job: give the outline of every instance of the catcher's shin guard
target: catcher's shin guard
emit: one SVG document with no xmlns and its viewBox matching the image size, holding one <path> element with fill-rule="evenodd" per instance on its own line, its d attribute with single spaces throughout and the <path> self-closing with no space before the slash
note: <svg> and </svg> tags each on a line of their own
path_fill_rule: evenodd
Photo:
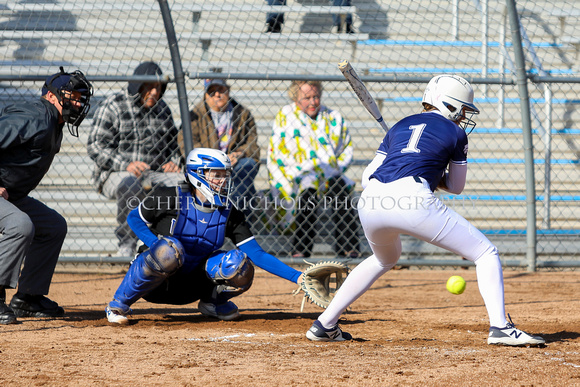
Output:
<svg viewBox="0 0 580 387">
<path fill-rule="evenodd" d="M 215 251 L 206 263 L 206 272 L 209 277 L 216 285 L 213 290 L 211 299 L 203 301 L 221 304 L 232 298 L 241 294 L 248 290 L 252 285 L 254 274 L 254 266 L 247 257 L 247 255 L 238 249 L 234 249 L 226 252 L 222 251 Z"/>
<path fill-rule="evenodd" d="M 163 237 L 153 244 L 150 249 L 138 255 L 131 264 L 128 271 L 116 292 L 113 299 L 109 304 L 110 308 L 117 310 L 124 314 L 128 313 L 130 305 L 157 287 L 169 276 L 175 273 L 181 266 L 183 262 L 183 248 L 180 242 L 176 239 L 172 237 Z"/>
</svg>

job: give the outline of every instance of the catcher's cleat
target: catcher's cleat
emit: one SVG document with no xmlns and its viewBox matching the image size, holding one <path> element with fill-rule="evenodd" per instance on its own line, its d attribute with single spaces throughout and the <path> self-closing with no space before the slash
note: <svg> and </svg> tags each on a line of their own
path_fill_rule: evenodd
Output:
<svg viewBox="0 0 580 387">
<path fill-rule="evenodd" d="M 217 318 L 221 320 L 228 321 L 235 320 L 240 316 L 238 308 L 232 301 L 227 301 L 226 303 L 217 305 L 217 304 L 202 302 L 204 301 L 199 301 L 198 306 L 198 310 L 204 315 Z"/>
<path fill-rule="evenodd" d="M 539 346 L 545 344 L 545 340 L 539 336 L 534 336 L 516 328 L 508 314 L 509 320 L 505 328 L 490 327 L 488 339 L 488 344 L 511 346 Z"/>
<path fill-rule="evenodd" d="M 119 310 L 115 309 L 113 309 L 109 306 L 107 306 L 105 310 L 106 312 L 107 320 L 111 323 L 116 324 L 125 325 L 129 323 L 129 319 Z"/>
<path fill-rule="evenodd" d="M 13 297 L 10 303 L 10 307 L 14 312 L 17 317 L 35 317 L 46 318 L 61 317 L 65 314 L 64 309 L 57 304 L 57 303 L 42 295 L 30 295 L 17 292 Z"/>
<path fill-rule="evenodd" d="M 324 341 L 328 342 L 333 341 L 345 341 L 352 340 L 352 336 L 347 332 L 343 332 L 337 324 L 329 329 L 324 328 L 320 322 L 317 320 L 312 324 L 311 328 L 307 331 L 306 336 L 309 340 L 314 341 Z"/>
</svg>

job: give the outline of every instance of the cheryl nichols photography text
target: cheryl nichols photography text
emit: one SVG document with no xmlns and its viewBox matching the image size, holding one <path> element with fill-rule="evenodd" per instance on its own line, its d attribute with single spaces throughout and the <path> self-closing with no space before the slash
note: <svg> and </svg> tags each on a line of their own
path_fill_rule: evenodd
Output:
<svg viewBox="0 0 580 387">
<path fill-rule="evenodd" d="M 301 198 L 291 199 L 271 198 L 267 196 L 249 198 L 242 197 L 230 200 L 239 210 L 252 210 L 261 211 L 282 209 L 288 211 L 298 211 L 306 209 L 320 208 L 325 209 L 346 209 L 353 208 L 357 209 L 362 207 L 388 210 L 392 209 L 407 210 L 414 210 L 428 207 L 424 197 L 414 196 L 388 197 L 390 196 L 376 197 L 370 197 L 362 198 L 357 196 L 350 198 L 339 198 L 331 196 L 324 196 L 317 198 L 309 198 L 309 200 L 301 200 Z M 130 208 L 136 208 L 141 204 L 150 210 L 160 209 L 179 209 L 181 204 L 178 197 L 156 197 L 152 200 L 142 203 L 140 199 L 136 197 L 132 197 L 127 200 L 127 206 Z M 448 205 L 451 203 L 454 207 L 457 203 L 464 205 L 466 201 L 471 201 L 472 199 L 466 199 L 462 198 L 454 199 L 454 196 L 446 196 L 443 201 Z M 192 205 L 195 199 L 189 196 L 187 205 Z"/>
</svg>

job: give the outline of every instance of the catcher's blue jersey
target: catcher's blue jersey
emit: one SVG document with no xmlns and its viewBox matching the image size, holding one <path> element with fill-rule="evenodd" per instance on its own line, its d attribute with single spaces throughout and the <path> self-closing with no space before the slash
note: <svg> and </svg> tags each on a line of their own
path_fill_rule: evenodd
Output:
<svg viewBox="0 0 580 387">
<path fill-rule="evenodd" d="M 388 183 L 409 176 L 419 176 L 427 180 L 432 190 L 436 188 L 449 162 L 461 164 L 467 164 L 468 141 L 466 133 L 457 125 L 444 117 L 438 112 L 429 112 L 409 116 L 396 123 L 387 133 L 376 153 L 386 154 L 386 158 L 370 177 L 384 183 Z"/>
<path fill-rule="evenodd" d="M 231 202 L 228 206 L 209 212 L 204 212 L 193 206 L 194 200 L 191 193 L 187 192 L 183 192 L 179 188 L 179 197 L 180 203 L 179 210 L 179 214 L 173 230 L 173 236 L 180 240 L 183 245 L 185 251 L 184 270 L 188 271 L 194 268 L 210 254 L 223 246 L 226 234 L 226 226 L 231 209 Z"/>
</svg>

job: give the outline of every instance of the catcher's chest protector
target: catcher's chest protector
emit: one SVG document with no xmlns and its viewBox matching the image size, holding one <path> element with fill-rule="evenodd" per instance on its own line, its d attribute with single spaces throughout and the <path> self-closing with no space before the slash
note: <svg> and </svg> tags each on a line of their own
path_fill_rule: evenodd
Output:
<svg viewBox="0 0 580 387">
<path fill-rule="evenodd" d="M 225 237 L 226 225 L 231 207 L 221 208 L 208 213 L 198 210 L 194 204 L 193 198 L 190 193 L 184 193 L 180 191 L 180 205 L 178 218 L 173 230 L 173 236 L 179 239 L 184 246 L 186 261 L 196 257 L 200 261 L 211 253 L 218 249 L 223 245 Z M 190 264 L 193 262 L 184 262 Z"/>
</svg>

